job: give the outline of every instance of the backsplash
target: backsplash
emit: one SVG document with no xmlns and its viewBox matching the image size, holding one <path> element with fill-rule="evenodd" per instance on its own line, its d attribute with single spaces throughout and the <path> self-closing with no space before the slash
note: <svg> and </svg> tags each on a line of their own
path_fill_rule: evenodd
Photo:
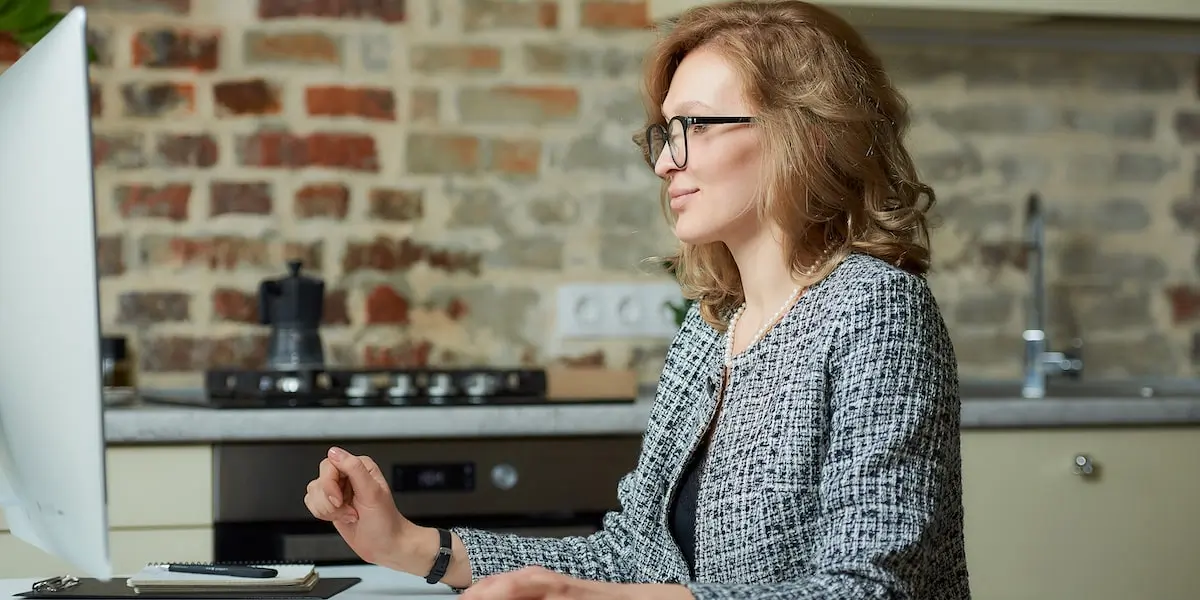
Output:
<svg viewBox="0 0 1200 600">
<path fill-rule="evenodd" d="M 254 296 L 259 280 L 284 274 L 286 259 L 299 258 L 328 284 L 325 338 L 329 360 L 340 365 L 478 364 L 511 365 L 564 361 L 638 368 L 646 382 L 655 381 L 667 340 L 558 343 L 553 320 L 557 284 L 656 276 L 641 259 L 672 247 L 656 198 L 658 186 L 629 139 L 642 120 L 638 96 L 640 54 L 650 40 L 643 2 L 455 0 L 348 2 L 149 0 L 90 0 L 91 27 L 99 61 L 93 71 L 102 316 L 105 332 L 130 335 L 144 385 L 195 385 L 209 365 L 259 366 L 265 347 Z M 1196 236 L 1200 231 L 1200 57 L 1184 55 L 889 44 L 877 46 L 915 109 L 910 149 L 939 196 L 932 282 L 953 333 L 964 377 L 1012 377 L 1018 375 L 1026 275 L 1020 241 L 1024 202 L 1031 191 L 1040 192 L 1050 212 L 1048 270 L 1051 342 L 1060 346 L 1075 334 L 1084 339 L 1085 376 L 1193 375 L 1200 360 L 1200 284 Z M 0 42 L 0 62 L 15 60 L 16 50 Z"/>
</svg>

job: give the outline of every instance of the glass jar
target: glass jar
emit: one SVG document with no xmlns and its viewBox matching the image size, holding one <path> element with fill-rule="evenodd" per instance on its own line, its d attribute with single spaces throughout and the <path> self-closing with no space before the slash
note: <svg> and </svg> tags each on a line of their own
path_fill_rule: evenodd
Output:
<svg viewBox="0 0 1200 600">
<path fill-rule="evenodd" d="M 133 371 L 129 360 L 127 342 L 125 336 L 104 336 L 101 341 L 101 362 L 102 380 L 104 388 L 133 388 Z"/>
</svg>

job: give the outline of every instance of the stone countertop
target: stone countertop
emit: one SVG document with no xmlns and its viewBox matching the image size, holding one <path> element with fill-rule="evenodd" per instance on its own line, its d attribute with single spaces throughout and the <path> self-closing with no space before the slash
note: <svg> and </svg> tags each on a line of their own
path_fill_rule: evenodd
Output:
<svg viewBox="0 0 1200 600">
<path fill-rule="evenodd" d="M 137 405 L 109 408 L 105 413 L 106 439 L 113 444 L 186 443 L 373 439 L 590 435 L 637 435 L 643 431 L 650 409 L 649 400 L 623 404 L 576 404 L 545 406 L 491 406 L 380 408 L 252 409 L 220 410 L 164 405 Z M 1188 398 L 963 399 L 962 429 L 1097 427 L 1101 426 L 1179 426 L 1200 424 L 1200 397 Z"/>
</svg>

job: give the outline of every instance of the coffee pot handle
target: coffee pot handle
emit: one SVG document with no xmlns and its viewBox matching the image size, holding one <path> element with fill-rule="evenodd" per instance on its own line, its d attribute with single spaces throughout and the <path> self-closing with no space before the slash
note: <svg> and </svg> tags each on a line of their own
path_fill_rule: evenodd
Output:
<svg viewBox="0 0 1200 600">
<path fill-rule="evenodd" d="M 265 281 L 260 283 L 258 298 L 259 302 L 259 323 L 265 325 L 273 323 L 270 308 L 274 297 L 278 295 L 281 287 L 276 281 Z"/>
</svg>

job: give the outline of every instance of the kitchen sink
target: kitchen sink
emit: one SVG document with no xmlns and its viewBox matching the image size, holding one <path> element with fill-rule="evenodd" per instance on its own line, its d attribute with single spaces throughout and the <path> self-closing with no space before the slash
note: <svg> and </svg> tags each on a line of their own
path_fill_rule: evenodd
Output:
<svg viewBox="0 0 1200 600">
<path fill-rule="evenodd" d="M 1188 379 L 1130 379 L 1077 381 L 1060 379 L 1047 381 L 1044 399 L 1123 399 L 1146 398 L 1200 398 L 1200 380 Z M 965 401 L 976 400 L 1021 399 L 1022 382 L 1013 380 L 965 380 L 960 383 L 960 396 Z M 1031 402 L 1039 398 L 1029 398 Z"/>
</svg>

